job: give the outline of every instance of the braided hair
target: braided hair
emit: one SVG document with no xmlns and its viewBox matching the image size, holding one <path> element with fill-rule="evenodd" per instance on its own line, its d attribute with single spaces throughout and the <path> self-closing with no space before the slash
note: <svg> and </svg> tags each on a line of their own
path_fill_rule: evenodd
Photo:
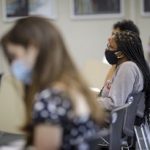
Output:
<svg viewBox="0 0 150 150">
<path fill-rule="evenodd" d="M 132 20 L 125 20 L 127 19 L 117 22 L 113 25 L 113 29 L 119 29 L 121 31 L 127 31 L 128 30 L 133 32 L 139 35 L 140 35 L 140 32 L 138 28 L 134 23 Z"/>
<path fill-rule="evenodd" d="M 141 71 L 143 75 L 144 83 L 144 89 L 143 89 L 145 93 L 145 115 L 148 121 L 149 122 L 150 122 L 149 118 L 150 110 L 150 71 L 145 58 L 141 39 L 140 39 L 139 35 L 134 32 L 128 31 L 123 31 L 115 34 L 115 39 L 118 46 L 118 50 L 120 50 L 126 57 L 129 61 L 132 61 L 137 64 L 137 65 Z"/>
</svg>

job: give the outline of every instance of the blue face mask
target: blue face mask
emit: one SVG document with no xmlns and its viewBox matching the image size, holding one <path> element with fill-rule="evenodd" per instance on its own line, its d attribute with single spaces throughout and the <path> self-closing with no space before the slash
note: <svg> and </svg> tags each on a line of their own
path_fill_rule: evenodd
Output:
<svg viewBox="0 0 150 150">
<path fill-rule="evenodd" d="M 17 79 L 23 82 L 23 83 L 28 85 L 31 84 L 32 70 L 28 65 L 27 67 L 27 63 L 26 65 L 25 61 L 21 60 L 16 60 L 12 63 L 11 68 L 11 70 L 13 74 L 16 78 Z"/>
</svg>

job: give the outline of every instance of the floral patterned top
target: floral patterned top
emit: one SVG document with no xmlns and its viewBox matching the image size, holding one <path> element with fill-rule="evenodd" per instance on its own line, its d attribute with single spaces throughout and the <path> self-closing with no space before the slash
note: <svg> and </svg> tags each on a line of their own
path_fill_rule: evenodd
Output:
<svg viewBox="0 0 150 150">
<path fill-rule="evenodd" d="M 51 89 L 47 89 L 36 95 L 36 99 L 33 108 L 33 125 L 35 126 L 39 124 L 40 123 L 45 123 L 56 124 L 61 126 L 63 130 L 63 138 L 62 136 L 63 143 L 61 149 L 64 150 L 74 150 L 72 149 L 79 150 L 89 150 L 90 148 L 88 141 L 88 139 L 89 139 L 97 135 L 97 133 L 99 130 L 99 126 L 91 119 L 90 115 L 86 115 L 78 117 L 73 115 L 73 106 L 66 93 L 58 91 L 58 90 Z"/>
</svg>

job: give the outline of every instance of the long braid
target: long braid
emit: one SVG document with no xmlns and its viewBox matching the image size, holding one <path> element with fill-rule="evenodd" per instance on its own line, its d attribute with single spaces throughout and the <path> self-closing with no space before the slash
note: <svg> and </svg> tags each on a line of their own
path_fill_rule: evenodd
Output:
<svg viewBox="0 0 150 150">
<path fill-rule="evenodd" d="M 118 47 L 119 50 L 122 51 L 125 56 L 130 60 L 136 63 L 139 68 L 141 71 L 143 75 L 144 83 L 144 89 L 143 89 L 145 92 L 145 116 L 147 117 L 148 121 L 149 122 L 150 122 L 149 118 L 150 110 L 150 71 L 145 59 L 143 49 L 142 43 L 140 37 L 136 34 L 130 31 L 123 31 L 125 32 L 116 33 L 116 40 Z"/>
</svg>

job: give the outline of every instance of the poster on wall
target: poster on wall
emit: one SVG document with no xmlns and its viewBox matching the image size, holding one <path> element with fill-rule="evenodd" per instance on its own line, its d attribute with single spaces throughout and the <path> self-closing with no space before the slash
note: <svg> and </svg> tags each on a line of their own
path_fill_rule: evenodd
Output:
<svg viewBox="0 0 150 150">
<path fill-rule="evenodd" d="M 37 15 L 46 17 L 52 19 L 56 19 L 57 15 L 56 10 L 56 0 L 2 0 L 3 19 L 5 21 L 12 21 L 22 17 L 26 17 L 32 15 Z"/>
<path fill-rule="evenodd" d="M 101 18 L 107 18 L 118 17 L 122 17 L 124 13 L 123 8 L 123 0 L 71 0 L 71 18 L 76 19 L 84 19 Z"/>
<path fill-rule="evenodd" d="M 141 0 L 141 12 L 142 16 L 150 16 L 150 0 Z"/>
</svg>

